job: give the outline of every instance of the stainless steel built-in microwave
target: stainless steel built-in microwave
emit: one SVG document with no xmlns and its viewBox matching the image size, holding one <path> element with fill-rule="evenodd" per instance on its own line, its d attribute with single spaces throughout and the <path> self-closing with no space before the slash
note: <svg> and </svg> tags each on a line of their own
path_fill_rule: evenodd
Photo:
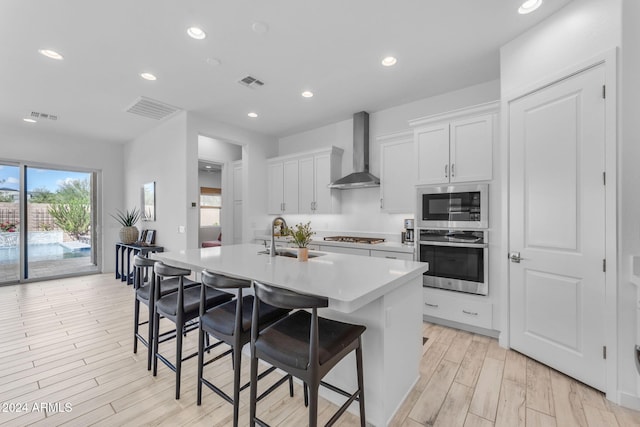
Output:
<svg viewBox="0 0 640 427">
<path fill-rule="evenodd" d="M 469 185 L 432 186 L 427 187 L 423 186 L 417 188 L 417 216 L 416 220 L 417 226 L 421 228 L 472 229 L 488 229 L 488 184 L 471 184 Z"/>
</svg>

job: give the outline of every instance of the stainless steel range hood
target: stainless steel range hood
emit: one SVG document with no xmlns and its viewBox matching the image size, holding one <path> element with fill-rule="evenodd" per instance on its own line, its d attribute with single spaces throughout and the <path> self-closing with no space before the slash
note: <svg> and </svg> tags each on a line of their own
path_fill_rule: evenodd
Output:
<svg viewBox="0 0 640 427">
<path fill-rule="evenodd" d="M 367 112 L 362 111 L 353 115 L 353 166 L 354 172 L 331 183 L 328 188 L 345 190 L 359 188 L 377 187 L 381 184 L 379 178 L 369 173 L 369 116 Z"/>
</svg>

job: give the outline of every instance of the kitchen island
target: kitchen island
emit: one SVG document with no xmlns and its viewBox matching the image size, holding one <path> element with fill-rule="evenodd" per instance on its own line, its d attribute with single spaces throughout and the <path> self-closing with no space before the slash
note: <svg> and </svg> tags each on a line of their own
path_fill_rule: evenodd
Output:
<svg viewBox="0 0 640 427">
<path fill-rule="evenodd" d="M 264 246 L 252 244 L 243 244 L 154 254 L 153 257 L 171 265 L 189 268 L 196 272 L 206 269 L 210 271 L 254 280 L 305 293 L 327 297 L 329 302 L 328 308 L 319 310 L 322 316 L 347 322 L 363 324 L 368 328 L 363 336 L 364 379 L 367 422 L 375 426 L 386 426 L 418 378 L 422 343 L 422 275 L 428 268 L 428 264 L 410 261 L 311 251 L 309 262 L 300 262 L 294 258 L 262 254 Z M 338 364 L 324 380 L 346 390 L 356 390 L 355 356 L 351 354 Z M 321 394 L 333 402 L 343 402 L 345 398 L 321 387 Z"/>
</svg>

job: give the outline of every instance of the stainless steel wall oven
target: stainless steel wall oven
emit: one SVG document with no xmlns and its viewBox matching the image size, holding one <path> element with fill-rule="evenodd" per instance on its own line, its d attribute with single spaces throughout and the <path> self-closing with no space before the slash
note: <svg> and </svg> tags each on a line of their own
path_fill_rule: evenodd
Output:
<svg viewBox="0 0 640 427">
<path fill-rule="evenodd" d="M 423 286 L 450 290 L 481 295 L 488 295 L 488 245 L 486 239 L 486 230 L 446 230 L 426 229 L 420 230 L 417 254 L 419 261 L 429 262 L 429 271 L 423 274 Z"/>
</svg>

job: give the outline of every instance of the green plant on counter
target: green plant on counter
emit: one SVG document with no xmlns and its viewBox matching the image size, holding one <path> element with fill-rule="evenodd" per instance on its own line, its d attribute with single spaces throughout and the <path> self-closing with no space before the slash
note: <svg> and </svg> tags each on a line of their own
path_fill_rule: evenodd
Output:
<svg viewBox="0 0 640 427">
<path fill-rule="evenodd" d="M 306 248 L 312 239 L 312 236 L 316 233 L 311 230 L 310 222 L 305 223 L 307 224 L 300 223 L 292 227 L 287 228 L 285 231 L 285 235 L 291 237 L 292 241 L 300 248 Z"/>
<path fill-rule="evenodd" d="M 110 214 L 115 219 L 124 227 L 132 227 L 137 223 L 140 218 L 140 212 L 136 207 L 131 210 L 127 210 L 123 212 L 118 209 L 116 215 Z"/>
</svg>

